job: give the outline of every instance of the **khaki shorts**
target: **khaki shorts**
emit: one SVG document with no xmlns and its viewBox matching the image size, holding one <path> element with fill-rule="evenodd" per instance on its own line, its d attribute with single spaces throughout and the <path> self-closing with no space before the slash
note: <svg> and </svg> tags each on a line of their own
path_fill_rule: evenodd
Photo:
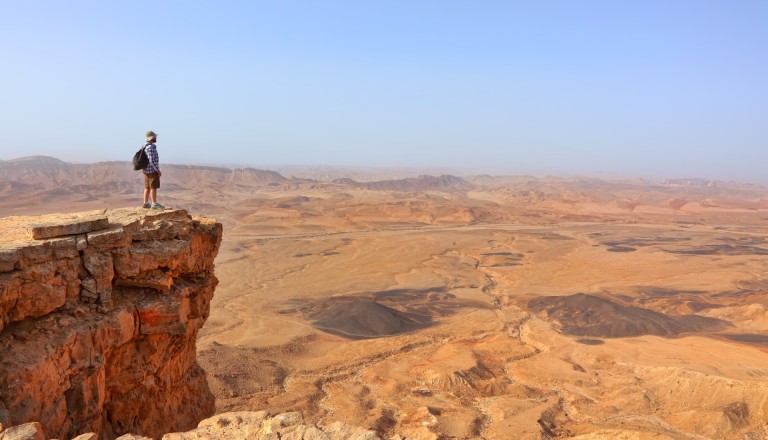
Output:
<svg viewBox="0 0 768 440">
<path fill-rule="evenodd" d="M 150 189 L 155 189 L 160 187 L 160 176 L 156 173 L 145 174 L 147 173 L 144 174 L 144 180 L 145 188 Z"/>
</svg>

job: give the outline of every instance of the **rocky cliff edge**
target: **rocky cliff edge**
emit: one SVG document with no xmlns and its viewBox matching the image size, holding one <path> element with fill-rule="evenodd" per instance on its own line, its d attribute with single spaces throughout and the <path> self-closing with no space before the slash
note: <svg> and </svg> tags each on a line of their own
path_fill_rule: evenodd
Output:
<svg viewBox="0 0 768 440">
<path fill-rule="evenodd" d="M 0 218 L 0 437 L 11 433 L 9 427 L 37 422 L 48 437 L 65 439 L 89 432 L 98 433 L 98 438 L 109 439 L 128 433 L 157 437 L 168 432 L 189 430 L 214 412 L 214 400 L 195 355 L 197 333 L 206 320 L 217 279 L 214 274 L 214 260 L 222 238 L 222 225 L 214 220 L 190 216 L 183 210 L 116 209 L 83 213 Z"/>
</svg>

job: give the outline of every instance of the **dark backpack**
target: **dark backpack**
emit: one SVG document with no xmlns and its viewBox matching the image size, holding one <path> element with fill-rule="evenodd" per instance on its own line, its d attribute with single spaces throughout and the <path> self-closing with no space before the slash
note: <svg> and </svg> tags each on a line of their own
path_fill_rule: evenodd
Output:
<svg viewBox="0 0 768 440">
<path fill-rule="evenodd" d="M 149 163 L 149 159 L 145 151 L 146 145 L 140 149 L 140 150 L 136 152 L 133 158 L 133 164 L 134 170 L 145 170 Z"/>
</svg>

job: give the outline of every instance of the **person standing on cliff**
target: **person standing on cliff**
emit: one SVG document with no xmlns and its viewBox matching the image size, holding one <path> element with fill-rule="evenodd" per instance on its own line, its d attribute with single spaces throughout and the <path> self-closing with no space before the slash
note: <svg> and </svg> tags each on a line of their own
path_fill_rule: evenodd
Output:
<svg viewBox="0 0 768 440">
<path fill-rule="evenodd" d="M 158 155 L 155 143 L 157 140 L 157 134 L 149 130 L 146 134 L 146 141 L 144 146 L 145 152 L 149 160 L 148 166 L 144 169 L 144 183 L 145 183 L 143 208 L 161 209 L 165 208 L 157 202 L 157 190 L 160 186 L 160 180 L 161 174 Z M 152 203 L 148 202 L 151 198 Z"/>
</svg>

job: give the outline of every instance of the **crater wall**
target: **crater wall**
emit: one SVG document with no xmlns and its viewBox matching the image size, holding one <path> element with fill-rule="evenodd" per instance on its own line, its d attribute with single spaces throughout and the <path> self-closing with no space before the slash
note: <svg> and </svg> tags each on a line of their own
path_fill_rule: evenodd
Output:
<svg viewBox="0 0 768 440">
<path fill-rule="evenodd" d="M 51 438 L 71 438 L 86 432 L 97 432 L 100 439 L 112 439 L 128 432 L 158 438 L 164 433 L 191 429 L 214 412 L 214 399 L 196 359 L 196 336 L 209 314 L 209 307 L 217 282 L 213 263 L 222 239 L 222 225 L 212 219 L 191 216 L 184 210 L 154 211 L 134 208 L 29 217 L 7 217 L 0 219 L 0 429 L 37 421 Z"/>
</svg>

